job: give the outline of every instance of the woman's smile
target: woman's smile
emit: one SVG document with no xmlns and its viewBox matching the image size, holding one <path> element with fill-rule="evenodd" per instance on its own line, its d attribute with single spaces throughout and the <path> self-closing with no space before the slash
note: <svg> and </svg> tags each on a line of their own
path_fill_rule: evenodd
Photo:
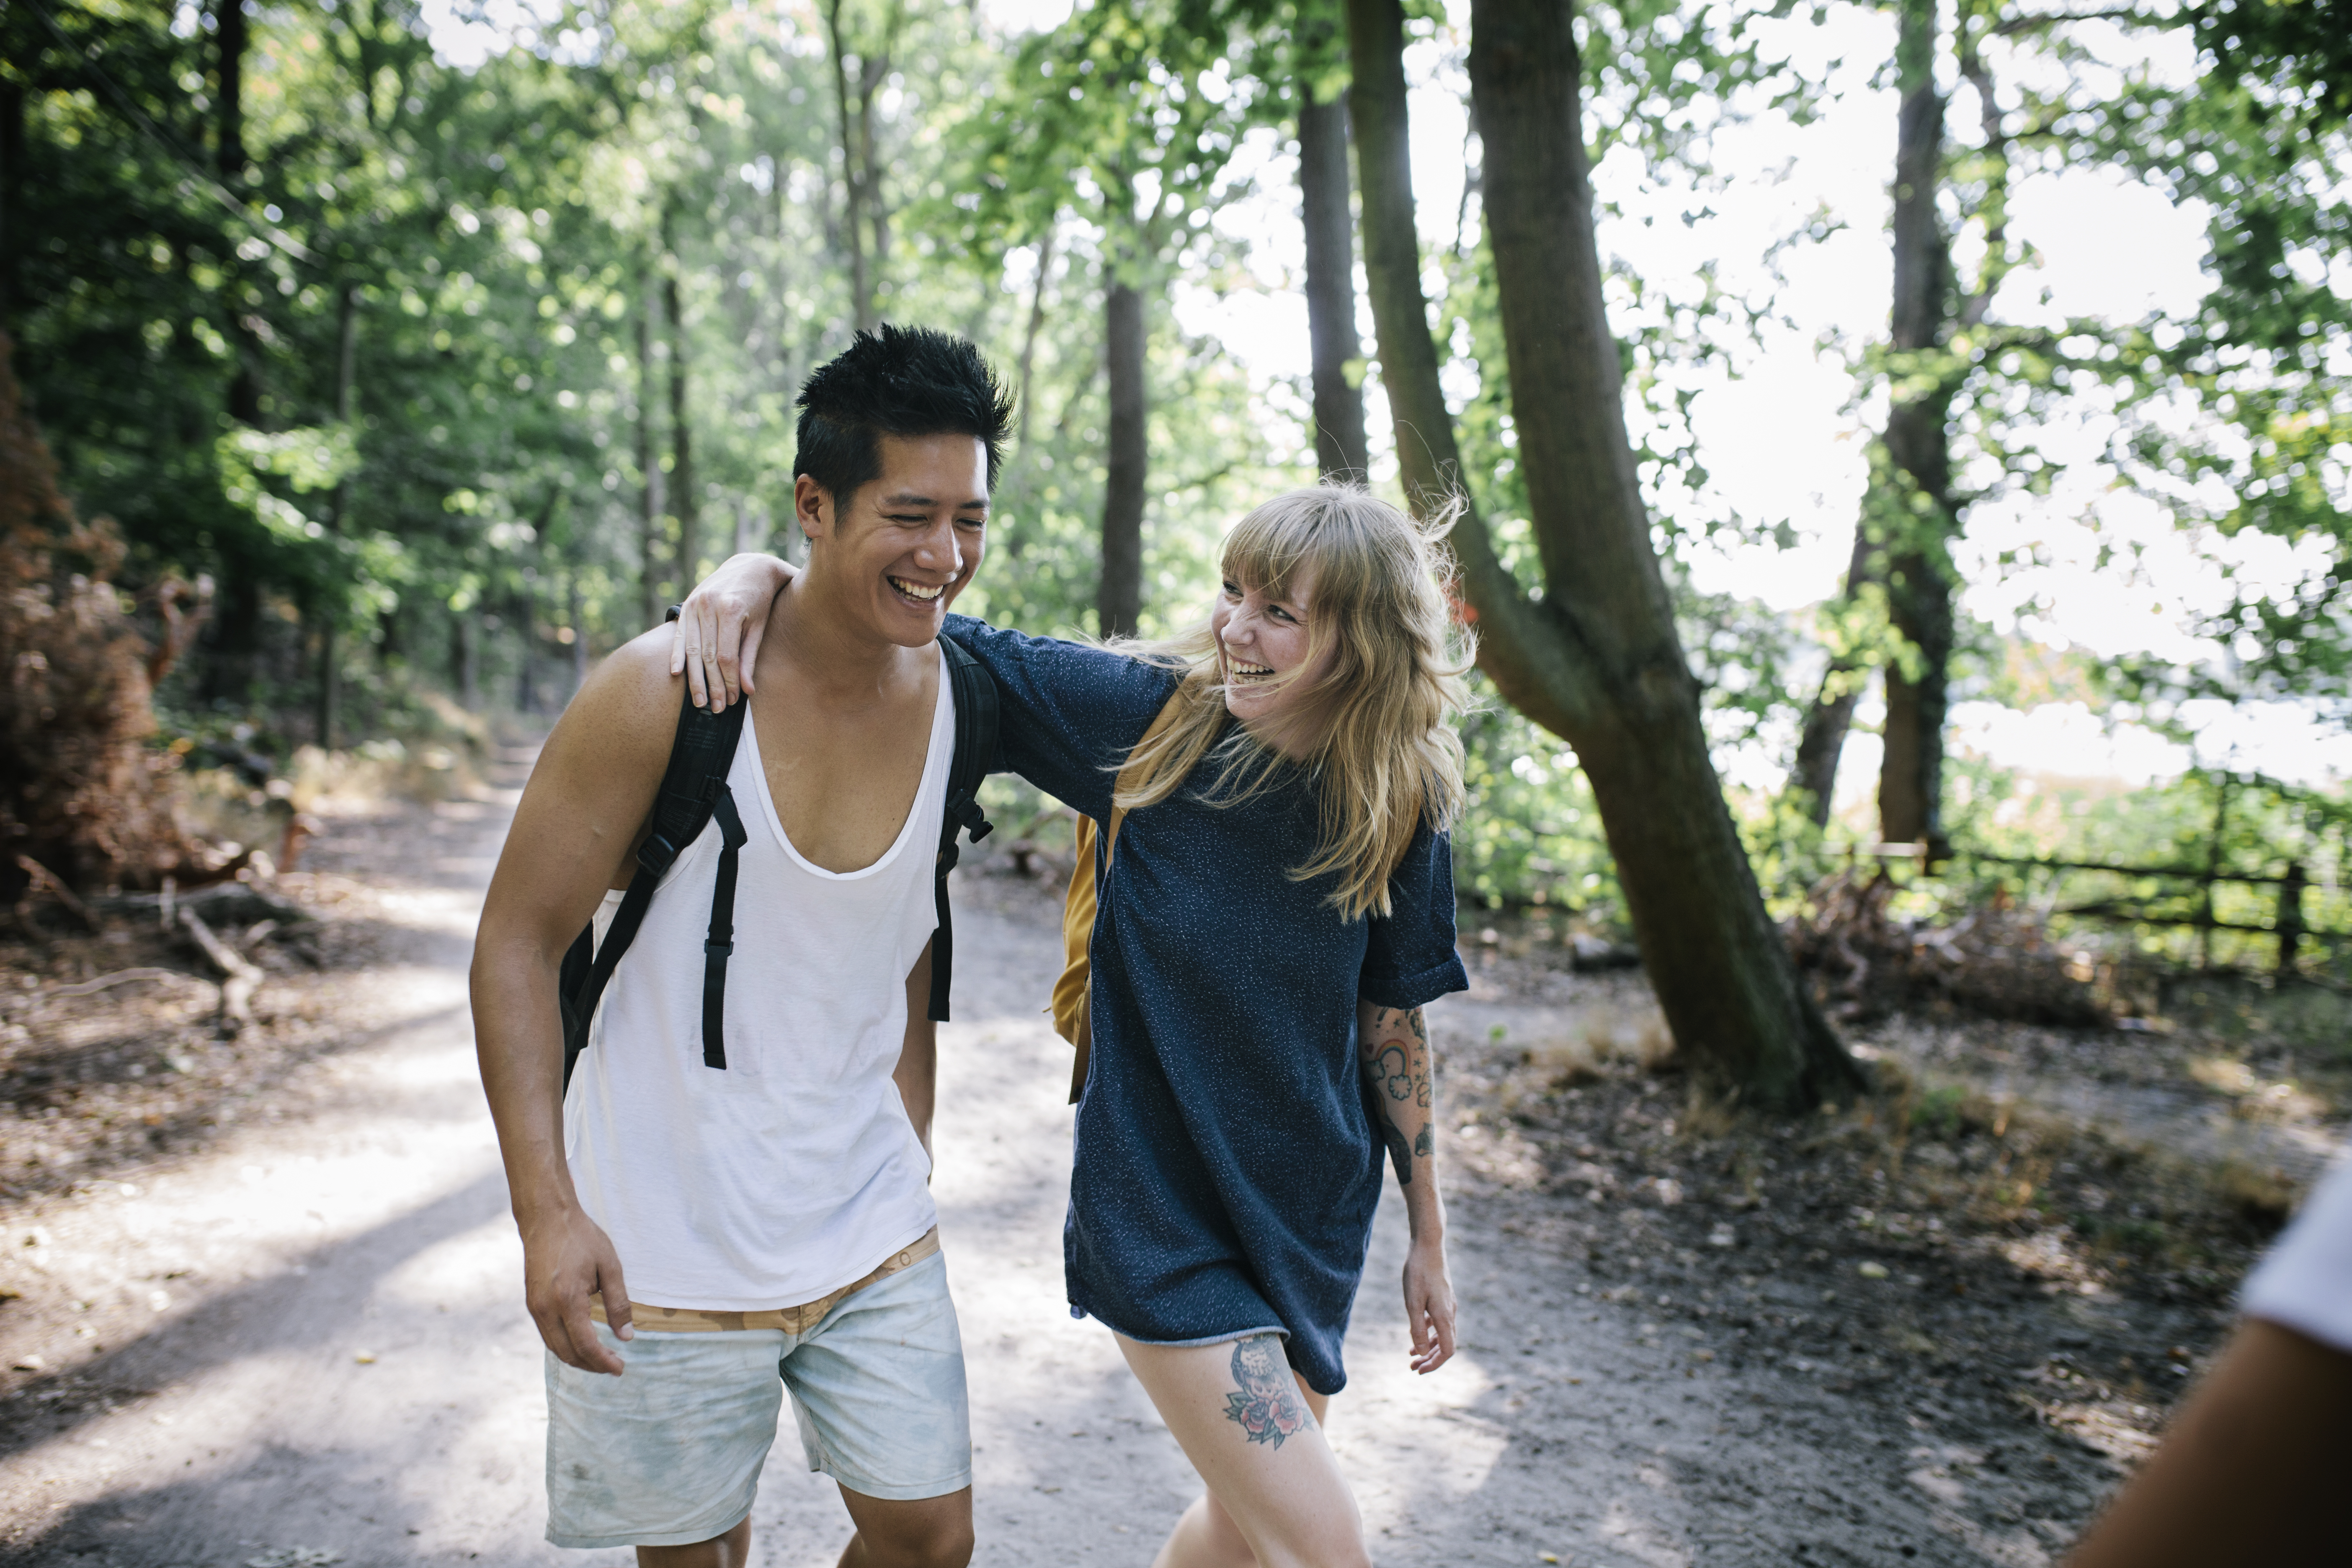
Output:
<svg viewBox="0 0 2352 1568">
<path fill-rule="evenodd" d="M 1211 618 L 1222 662 L 1226 710 L 1238 719 L 1260 724 L 1292 708 L 1320 669 L 1307 668 L 1310 659 L 1327 666 L 1332 656 L 1328 648 L 1318 657 L 1309 627 L 1315 573 L 1312 563 L 1304 563 L 1279 593 L 1226 579 Z M 1285 738 L 1261 732 L 1261 738 L 1283 749 Z"/>
</svg>

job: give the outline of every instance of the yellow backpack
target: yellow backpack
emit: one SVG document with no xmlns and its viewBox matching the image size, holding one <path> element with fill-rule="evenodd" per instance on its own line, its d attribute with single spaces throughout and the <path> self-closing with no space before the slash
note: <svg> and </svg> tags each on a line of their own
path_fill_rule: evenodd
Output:
<svg viewBox="0 0 2352 1568">
<path fill-rule="evenodd" d="M 1053 988 L 1050 1007 L 1056 1032 L 1075 1047 L 1075 1058 L 1068 1103 L 1077 1104 L 1087 1079 L 1090 1058 L 1090 943 L 1097 910 L 1097 824 L 1082 813 L 1076 824 L 1076 861 L 1066 893 L 1063 926 L 1066 965 Z M 1166 701 L 1137 746 L 1139 751 L 1159 736 L 1176 717 L 1182 693 L 1181 689 Z M 1126 811 L 1114 805 L 1100 852 L 1101 872 L 1107 876 Z M 1132 792 L 1149 781 L 1150 773 L 1131 760 L 1118 774 L 1113 796 Z"/>
</svg>

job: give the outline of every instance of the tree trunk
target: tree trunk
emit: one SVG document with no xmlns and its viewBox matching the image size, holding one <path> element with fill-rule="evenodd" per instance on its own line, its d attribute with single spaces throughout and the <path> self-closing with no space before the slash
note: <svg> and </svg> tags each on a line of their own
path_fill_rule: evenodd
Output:
<svg viewBox="0 0 2352 1568">
<path fill-rule="evenodd" d="M 1348 163 L 1348 123 L 1345 100 L 1315 102 L 1310 85 L 1301 79 L 1298 132 L 1302 211 L 1306 247 L 1306 288 L 1311 345 L 1312 402 L 1318 471 L 1362 479 L 1369 464 L 1361 391 L 1348 376 L 1351 363 L 1360 371 Z"/>
<path fill-rule="evenodd" d="M 656 449 L 655 432 L 656 382 L 655 364 L 653 313 L 656 304 L 650 277 L 642 278 L 636 325 L 636 344 L 639 365 L 635 453 L 643 481 L 640 515 L 641 621 L 648 628 L 661 624 L 663 612 L 660 540 L 665 506 L 663 477 Z"/>
<path fill-rule="evenodd" d="M 1923 844 L 1932 858 L 1944 850 L 1940 799 L 1949 662 L 1956 636 L 1948 546 L 1958 523 L 1952 498 L 1948 423 L 1954 382 L 1940 374 L 1927 384 L 1898 380 L 1884 440 L 1901 505 L 1887 509 L 1886 577 L 1890 622 L 1907 647 L 1885 670 L 1886 719 L 1879 796 L 1882 837 L 1888 842 Z M 1938 349 L 1948 338 L 1952 303 L 1950 246 L 1937 202 L 1943 169 L 1944 100 L 1936 84 L 1934 67 L 1939 30 L 1937 0 L 1902 0 L 1896 60 L 1901 100 L 1893 216 L 1894 276 L 1891 345 L 1898 355 Z"/>
<path fill-rule="evenodd" d="M 693 468 L 690 422 L 688 411 L 689 363 L 674 258 L 664 278 L 664 297 L 670 333 L 668 391 L 673 460 L 669 481 L 678 529 L 677 546 L 677 590 L 683 595 L 699 578 L 699 499 Z"/>
<path fill-rule="evenodd" d="M 481 611 L 478 602 L 460 613 L 457 623 L 457 656 L 460 706 L 469 711 L 476 710 L 479 704 L 479 650 Z"/>
<path fill-rule="evenodd" d="M 1017 367 L 1016 416 L 1018 443 L 1025 444 L 1030 423 L 1034 350 L 1045 318 L 1045 298 L 1056 235 L 1056 226 L 1050 221 L 1038 248 L 1038 271 Z"/>
<path fill-rule="evenodd" d="M 1471 74 L 1484 153 L 1485 196 L 1522 461 L 1548 592 L 1535 601 L 1501 568 L 1475 511 L 1465 511 L 1454 534 L 1482 637 L 1481 664 L 1512 702 L 1575 747 L 1599 804 L 1645 965 L 1684 1058 L 1709 1092 L 1773 1110 L 1807 1109 L 1852 1090 L 1860 1076 L 1811 1003 L 1766 910 L 1707 752 L 1697 700 L 1640 501 L 1622 415 L 1619 352 L 1606 327 L 1580 123 L 1580 84 L 1570 9 L 1553 0 L 1474 0 Z M 1368 273 L 1407 489 L 1424 508 L 1456 470 L 1419 277 L 1410 190 L 1400 0 L 1349 0 Z"/>
<path fill-rule="evenodd" d="M 866 253 L 866 176 L 858 157 L 858 141 L 852 132 L 852 91 L 848 78 L 842 26 L 843 0 L 825 0 L 825 16 L 836 105 L 836 132 L 842 157 L 845 210 L 843 226 L 849 250 L 855 330 L 869 331 L 875 323 L 874 303 Z"/>
<path fill-rule="evenodd" d="M 233 193 L 244 193 L 247 155 L 243 137 L 242 107 L 242 71 L 249 37 L 243 0 L 215 0 L 216 64 L 215 160 L 220 183 Z M 257 427 L 261 421 L 260 339 L 247 324 L 241 268 L 233 261 L 226 268 L 228 277 L 223 294 L 227 305 L 228 335 L 235 348 L 236 366 L 228 392 L 228 413 L 239 423 Z"/>
<path fill-rule="evenodd" d="M 1098 636 L 1133 636 L 1139 625 L 1142 571 L 1142 529 L 1147 479 L 1145 357 L 1147 339 L 1142 296 L 1131 283 L 1115 280 L 1107 287 L 1105 303 L 1109 425 L 1102 531 L 1101 575 L 1097 601 Z"/>
<path fill-rule="evenodd" d="M 578 568 L 574 566 L 566 572 L 566 602 L 567 619 L 572 634 L 571 646 L 572 687 L 566 701 L 582 689 L 588 676 L 590 660 L 588 633 L 584 616 L 584 604 Z"/>
<path fill-rule="evenodd" d="M 249 37 L 243 0 L 215 0 L 216 97 L 215 170 L 222 184 L 233 191 L 242 190 L 247 156 L 242 133 L 242 68 Z"/>
<path fill-rule="evenodd" d="M 25 159 L 23 83 L 12 77 L 0 79 L 0 330 L 13 332 L 19 302 L 17 254 L 22 243 L 17 215 Z M 22 65 L 27 76 L 37 73 L 41 65 L 37 52 Z"/>
<path fill-rule="evenodd" d="M 1790 784 L 1798 804 L 1816 827 L 1825 827 L 1832 809 L 1836 779 L 1853 710 L 1866 681 L 1867 663 L 1845 654 L 1835 654 L 1832 658 L 1814 700 L 1803 721 Z M 1879 553 L 1871 537 L 1868 500 L 1857 521 L 1852 554 L 1842 598 L 1850 605 L 1875 574 Z"/>
<path fill-rule="evenodd" d="M 321 620 L 316 721 L 317 743 L 324 750 L 334 750 L 340 704 L 339 632 L 342 607 L 339 595 L 331 594 Z M 348 428 L 352 421 L 359 316 L 356 285 L 347 282 L 341 287 L 338 299 L 339 325 L 335 415 L 337 423 Z M 348 479 L 337 484 L 330 506 L 327 527 L 331 534 L 341 533 L 349 493 Z"/>
<path fill-rule="evenodd" d="M 536 589 L 535 574 L 526 572 L 517 594 L 517 612 L 520 654 L 517 679 L 517 709 L 520 713 L 530 714 L 538 712 Z"/>
</svg>

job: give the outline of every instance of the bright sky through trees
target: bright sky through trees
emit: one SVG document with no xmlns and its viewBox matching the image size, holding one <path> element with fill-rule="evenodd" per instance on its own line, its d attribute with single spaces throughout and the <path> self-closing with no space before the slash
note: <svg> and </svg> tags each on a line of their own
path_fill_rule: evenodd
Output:
<svg viewBox="0 0 2352 1568">
<path fill-rule="evenodd" d="M 1885 237 L 1895 132 L 1892 16 L 1843 5 L 1819 26 L 1805 20 L 1759 23 L 1762 37 L 1826 90 L 1810 124 L 1758 106 L 1713 132 L 1707 188 L 1660 184 L 1630 145 L 1613 144 L 1594 171 L 1603 254 L 1664 300 L 1690 291 L 1707 265 L 1716 287 L 1765 311 L 1753 338 L 1696 363 L 1664 367 L 1692 392 L 1691 429 L 1709 477 L 1704 491 L 1676 498 L 1685 534 L 1677 551 L 1695 587 L 1795 611 L 1834 595 L 1846 566 L 1872 432 L 1885 423 L 1884 398 L 1854 402 L 1858 357 L 1886 329 L 1891 265 Z M 2225 540 L 2185 531 L 2150 499 L 2118 488 L 2105 455 L 2111 426 L 2086 416 L 2073 429 L 2042 431 L 2043 454 L 2059 471 L 2046 496 L 1993 490 L 1973 505 L 1959 552 L 1964 608 L 2005 633 L 2103 661 L 2143 652 L 2187 663 L 2212 652 L 2189 628 L 2227 602 L 2226 566 L 2245 584 L 2286 586 L 2328 570 L 2325 541 L 2299 548 L 2256 530 Z M 2205 290 L 2206 212 L 2109 168 L 2022 173 L 2011 195 L 2010 229 L 2036 253 L 2000 287 L 1995 314 L 2023 326 L 2190 316 Z M 1253 132 L 1229 171 L 1257 189 L 1216 212 L 1216 226 L 1246 244 L 1246 285 L 1218 293 L 1190 279 L 1175 285 L 1174 317 L 1187 332 L 1219 341 L 1250 370 L 1266 423 L 1293 443 L 1305 425 L 1308 344 L 1295 158 L 1272 129 Z M 2192 760 L 2186 750 L 2131 725 L 2105 725 L 2078 700 L 2020 707 L 1963 699 L 1953 708 L 1954 742 L 2010 767 L 2142 780 L 2176 772 Z M 1453 0 L 1447 32 L 1410 44 L 1414 183 L 1425 255 L 1476 243 L 1476 208 L 1462 199 L 1472 160 L 1462 50 L 1468 33 L 1467 0 Z M 2352 742 L 2292 705 L 2212 702 L 2183 710 L 2199 730 L 2199 757 L 2305 779 L 2352 773 Z M 444 59 L 473 64 L 538 22 L 531 0 L 429 1 L 425 11 Z M 2170 85 L 2193 79 L 2196 60 L 2185 32 L 2150 37 L 2088 23 L 2075 36 L 2096 62 L 2077 79 L 2117 83 L 2136 66 Z M 986 24 L 1009 35 L 1058 24 L 1069 0 L 982 0 Z M 1723 759 L 1728 782 L 1771 789 L 1786 765 L 1787 736 Z M 1878 764 L 1874 737 L 1855 734 L 1841 772 L 1840 796 L 1866 794 Z M 1394 477 L 1376 377 L 1367 387 L 1376 481 Z M 2007 89 L 2061 88 L 2056 66 L 2027 55 Z M 1628 336 L 1649 306 L 1621 289 L 1612 301 L 1614 326 Z M 1956 86 L 1947 112 L 1956 129 L 1979 115 L 1972 89 Z M 1006 286 L 1025 290 L 1034 252 L 1012 253 Z M 2333 289 L 2352 298 L 2352 258 L 2339 258 Z M 1700 534 L 1692 514 L 1741 525 Z M 1964 229 L 1955 249 L 1965 268 L 1977 237 Z"/>
</svg>

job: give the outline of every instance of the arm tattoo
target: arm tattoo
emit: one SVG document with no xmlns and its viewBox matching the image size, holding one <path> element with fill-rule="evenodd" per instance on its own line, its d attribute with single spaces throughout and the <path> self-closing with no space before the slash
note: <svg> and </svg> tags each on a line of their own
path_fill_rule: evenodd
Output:
<svg viewBox="0 0 2352 1568">
<path fill-rule="evenodd" d="M 1226 1417 L 1243 1426 L 1251 1444 L 1269 1443 L 1276 1448 L 1308 1424 L 1309 1415 L 1295 1385 L 1278 1339 L 1265 1333 L 1236 1342 L 1230 1364 L 1238 1391 L 1226 1394 Z"/>
<path fill-rule="evenodd" d="M 1403 1132 L 1391 1121 L 1382 1117 L 1381 1131 L 1401 1186 L 1410 1185 L 1412 1180 L 1412 1166 L 1413 1149 Z M 1424 1130 L 1423 1142 L 1427 1135 Z"/>
<path fill-rule="evenodd" d="M 1379 1129 L 1401 1185 L 1411 1185 L 1414 1159 L 1430 1157 L 1434 1144 L 1428 1113 L 1433 1103 L 1431 1053 L 1423 1010 L 1372 1008 L 1370 1029 L 1359 1047 L 1363 1071 L 1377 1091 Z M 1400 1125 L 1400 1118 L 1420 1121 L 1417 1132 Z M 1410 1105 L 1423 1114 L 1418 1118 L 1406 1117 L 1402 1108 Z"/>
</svg>

